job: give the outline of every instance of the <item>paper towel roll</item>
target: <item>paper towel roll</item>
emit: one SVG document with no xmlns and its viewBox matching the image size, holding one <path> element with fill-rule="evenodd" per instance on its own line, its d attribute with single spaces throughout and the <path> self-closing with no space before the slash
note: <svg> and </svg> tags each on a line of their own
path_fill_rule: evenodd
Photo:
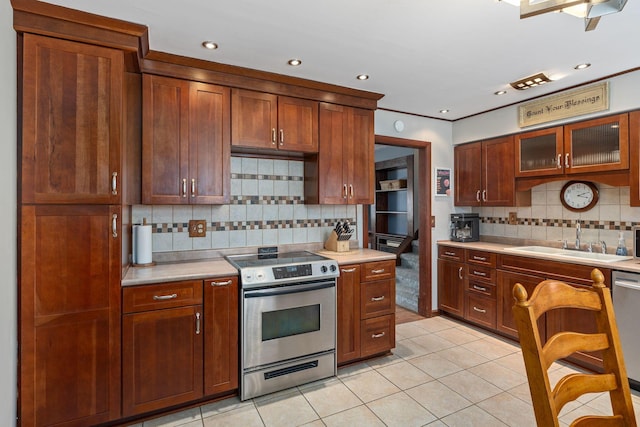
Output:
<svg viewBox="0 0 640 427">
<path fill-rule="evenodd" d="M 152 263 L 152 225 L 133 225 L 133 263 L 140 265 L 148 264 Z"/>
</svg>

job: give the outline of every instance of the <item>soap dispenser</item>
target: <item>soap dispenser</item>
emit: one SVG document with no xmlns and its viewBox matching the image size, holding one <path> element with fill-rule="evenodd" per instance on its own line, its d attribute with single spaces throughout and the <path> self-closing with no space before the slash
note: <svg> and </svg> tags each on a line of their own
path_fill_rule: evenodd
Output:
<svg viewBox="0 0 640 427">
<path fill-rule="evenodd" d="M 620 231 L 619 236 L 618 245 L 616 249 L 616 255 L 626 256 L 627 254 L 627 250 L 622 231 L 621 233 Z"/>
</svg>

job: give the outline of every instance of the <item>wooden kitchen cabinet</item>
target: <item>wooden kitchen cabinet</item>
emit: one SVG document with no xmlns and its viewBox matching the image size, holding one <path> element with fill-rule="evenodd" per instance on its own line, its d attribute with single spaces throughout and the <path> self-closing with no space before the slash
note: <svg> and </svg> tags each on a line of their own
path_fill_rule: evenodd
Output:
<svg viewBox="0 0 640 427">
<path fill-rule="evenodd" d="M 314 101 L 240 89 L 232 89 L 232 121 L 231 142 L 232 146 L 237 147 L 278 150 L 308 153 L 318 153 L 318 102 Z"/>
<path fill-rule="evenodd" d="M 64 425 L 97 425 L 120 417 L 120 265 L 121 235 L 117 232 L 121 218 L 120 206 L 98 205 L 22 205 L 20 232 L 20 298 L 19 302 L 20 324 L 20 421 L 22 426 Z"/>
<path fill-rule="evenodd" d="M 239 356 L 239 300 L 238 277 L 224 277 L 204 281 L 204 307 L 205 311 L 204 334 L 204 395 L 211 395 L 228 392 L 238 388 L 239 376 L 238 360 Z"/>
<path fill-rule="evenodd" d="M 533 275 L 499 270 L 497 274 L 497 323 L 496 327 L 499 332 L 512 338 L 518 340 L 518 332 L 513 315 L 512 308 L 515 303 L 515 299 L 513 296 L 513 288 L 516 283 L 522 284 L 525 288 L 529 296 L 530 296 L 535 288 L 544 278 Z M 539 330 L 542 334 L 541 338 L 544 343 L 546 339 L 545 333 L 546 327 L 545 316 L 541 316 L 538 321 Z"/>
<path fill-rule="evenodd" d="M 454 164 L 455 184 L 454 201 L 456 206 L 516 206 L 515 180 L 513 160 L 514 154 L 514 146 L 513 135 L 500 138 L 467 144 L 459 145 L 454 148 Z"/>
<path fill-rule="evenodd" d="M 496 297 L 496 254 L 489 252 L 470 249 L 465 251 L 466 255 L 466 282 L 465 291 L 464 314 L 465 319 L 491 329 L 496 329 L 496 308 L 497 304 Z"/>
<path fill-rule="evenodd" d="M 22 94 L 21 195 L 23 203 L 82 204 L 119 204 L 121 192 L 121 157 L 124 56 L 119 50 L 30 34 L 23 35 L 22 66 Z"/>
<path fill-rule="evenodd" d="M 464 263 L 464 249 L 446 246 L 438 246 L 438 310 L 460 317 L 464 317 L 464 302 L 466 267 Z"/>
<path fill-rule="evenodd" d="M 630 184 L 630 206 L 640 206 L 640 111 L 634 111 L 629 113 L 629 139 L 630 161 L 630 176 L 629 180 Z"/>
<path fill-rule="evenodd" d="M 230 202 L 230 89 L 225 87 L 160 76 L 144 74 L 143 79 L 143 152 L 142 200 L 146 204 L 222 204 Z"/>
<path fill-rule="evenodd" d="M 337 297 L 338 317 L 337 354 L 338 364 L 343 364 L 386 352 L 395 346 L 395 260 L 341 266 L 338 281 Z"/>
<path fill-rule="evenodd" d="M 147 412 L 194 400 L 203 397 L 203 338 L 204 334 L 202 297 L 203 289 L 203 281 L 186 281 L 172 283 L 127 287 L 123 288 L 123 330 L 122 334 L 123 350 L 122 388 L 123 392 L 123 416 L 129 416 Z"/>
<path fill-rule="evenodd" d="M 515 136 L 516 140 L 515 171 L 517 177 L 532 177 L 557 176 L 585 173 L 594 173 L 625 170 L 629 168 L 629 116 L 625 113 L 600 118 L 577 122 L 545 129 L 522 133 Z"/>
<path fill-rule="evenodd" d="M 320 103 L 320 141 L 318 155 L 310 159 L 305 159 L 305 202 L 317 204 L 372 204 L 374 200 L 374 123 L 373 111 L 325 103 Z"/>
</svg>

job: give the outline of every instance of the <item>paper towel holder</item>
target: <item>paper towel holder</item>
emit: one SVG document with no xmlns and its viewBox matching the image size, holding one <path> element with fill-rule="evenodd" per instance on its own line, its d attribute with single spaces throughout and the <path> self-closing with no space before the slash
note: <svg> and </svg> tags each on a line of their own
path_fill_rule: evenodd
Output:
<svg viewBox="0 0 640 427">
<path fill-rule="evenodd" d="M 131 234 L 132 238 L 132 255 L 131 253 L 132 262 L 136 257 L 140 257 L 137 254 L 137 243 L 136 239 L 138 236 L 136 232 L 136 228 L 140 225 L 133 225 Z M 152 259 L 150 262 L 144 263 L 139 263 L 133 262 L 130 264 L 134 267 L 147 267 L 157 265 Z M 143 218 L 142 226 L 148 226 L 146 218 Z M 151 252 L 147 255 L 151 258 Z M 151 250 L 150 246 L 149 248 L 150 252 Z"/>
</svg>

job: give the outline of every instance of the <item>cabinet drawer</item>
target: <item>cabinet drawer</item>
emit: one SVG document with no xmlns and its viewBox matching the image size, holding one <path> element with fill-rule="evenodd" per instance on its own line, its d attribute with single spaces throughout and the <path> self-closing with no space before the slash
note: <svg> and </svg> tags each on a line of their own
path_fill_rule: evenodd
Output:
<svg viewBox="0 0 640 427">
<path fill-rule="evenodd" d="M 487 266 L 495 268 L 496 264 L 497 254 L 495 253 L 469 249 L 467 253 L 466 261 L 469 263 Z"/>
<path fill-rule="evenodd" d="M 467 299 L 465 317 L 469 321 L 494 329 L 496 328 L 496 300 L 473 294 L 469 291 L 466 296 Z"/>
<path fill-rule="evenodd" d="M 361 312 L 361 318 L 365 319 L 382 315 L 393 314 L 395 310 L 395 304 L 394 279 L 385 280 L 366 283 L 361 284 L 360 294 Z"/>
<path fill-rule="evenodd" d="M 364 357 L 388 351 L 395 346 L 395 325 L 394 314 L 382 316 L 361 321 L 361 356 Z"/>
<path fill-rule="evenodd" d="M 361 282 L 395 278 L 395 260 L 387 260 L 389 261 L 384 261 L 364 263 L 362 266 L 361 275 Z"/>
<path fill-rule="evenodd" d="M 438 257 L 444 259 L 459 261 L 464 261 L 464 249 L 456 247 L 444 246 L 438 246 Z"/>
<path fill-rule="evenodd" d="M 188 281 L 160 284 L 130 287 L 123 288 L 123 313 L 129 313 L 192 305 L 197 305 L 202 304 L 203 288 L 203 282 L 201 281 Z"/>
<path fill-rule="evenodd" d="M 475 265 L 467 265 L 467 273 L 470 280 L 478 280 L 490 282 L 495 284 L 496 274 L 496 270 L 490 267 L 481 266 Z"/>
<path fill-rule="evenodd" d="M 488 297 L 495 299 L 497 294 L 496 289 L 496 285 L 492 284 L 485 283 L 481 281 L 472 280 L 470 279 L 468 283 L 468 287 L 467 288 L 469 292 Z"/>
</svg>

